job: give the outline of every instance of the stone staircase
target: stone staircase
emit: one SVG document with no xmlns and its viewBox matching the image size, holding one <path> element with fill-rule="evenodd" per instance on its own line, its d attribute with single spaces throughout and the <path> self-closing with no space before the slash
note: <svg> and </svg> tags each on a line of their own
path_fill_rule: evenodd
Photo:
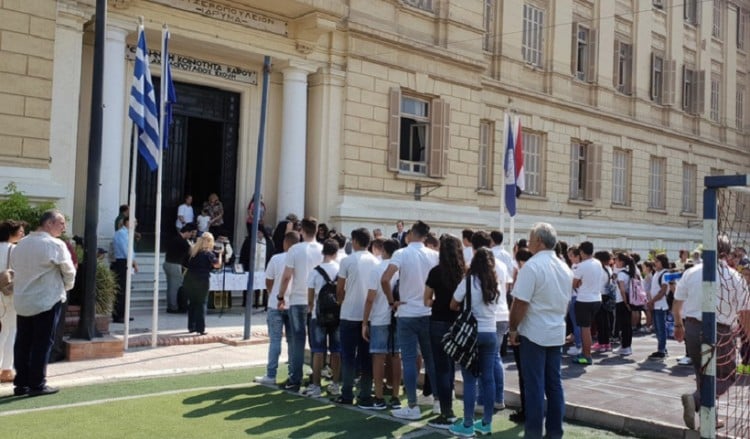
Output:
<svg viewBox="0 0 750 439">
<path fill-rule="evenodd" d="M 151 311 L 153 306 L 154 259 L 154 252 L 148 252 L 146 253 L 136 253 L 135 256 L 139 271 L 132 276 L 131 300 L 131 312 L 136 311 Z M 164 260 L 165 254 L 161 253 L 158 267 L 159 271 L 159 309 L 163 312 L 166 308 L 166 290 L 167 286 L 166 277 L 162 267 Z"/>
</svg>

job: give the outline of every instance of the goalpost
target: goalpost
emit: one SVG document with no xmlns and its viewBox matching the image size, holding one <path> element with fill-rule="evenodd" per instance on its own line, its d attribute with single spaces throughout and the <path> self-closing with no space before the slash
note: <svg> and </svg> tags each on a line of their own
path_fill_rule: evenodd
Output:
<svg viewBox="0 0 750 439">
<path fill-rule="evenodd" d="M 734 175 L 730 176 L 706 176 L 704 182 L 703 277 L 702 324 L 701 346 L 700 417 L 700 434 L 702 438 L 729 437 L 750 437 L 750 374 L 746 374 L 745 364 L 750 365 L 750 304 L 747 300 L 748 286 L 741 273 L 743 261 L 735 257 L 741 248 L 747 250 L 750 243 L 750 175 Z M 717 321 L 720 317 L 723 322 L 732 321 L 731 325 L 719 324 L 717 338 Z M 717 418 L 723 419 L 724 427 L 717 430 Z"/>
</svg>

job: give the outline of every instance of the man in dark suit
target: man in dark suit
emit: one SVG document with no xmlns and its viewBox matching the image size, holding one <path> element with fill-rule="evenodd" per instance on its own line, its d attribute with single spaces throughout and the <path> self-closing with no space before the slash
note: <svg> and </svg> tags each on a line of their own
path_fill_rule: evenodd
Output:
<svg viewBox="0 0 750 439">
<path fill-rule="evenodd" d="M 397 232 L 393 233 L 391 237 L 398 240 L 401 246 L 401 247 L 405 247 L 407 245 L 406 242 L 406 236 L 407 232 L 404 228 L 404 223 L 402 220 L 398 220 L 396 224 L 397 228 Z"/>
</svg>

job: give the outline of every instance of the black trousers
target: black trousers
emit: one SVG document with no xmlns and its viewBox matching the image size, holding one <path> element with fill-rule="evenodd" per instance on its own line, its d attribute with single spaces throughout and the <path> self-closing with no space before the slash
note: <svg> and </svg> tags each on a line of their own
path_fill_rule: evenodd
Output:
<svg viewBox="0 0 750 439">
<path fill-rule="evenodd" d="M 114 308 L 113 306 L 112 316 L 114 320 L 120 320 L 124 319 L 125 311 L 125 294 L 126 286 L 127 264 L 127 259 L 117 259 L 111 264 L 110 268 L 115 274 L 117 281 L 119 291 L 117 293 Z"/>
<path fill-rule="evenodd" d="M 51 309 L 32 316 L 17 316 L 17 333 L 14 348 L 14 366 L 17 372 L 14 381 L 15 388 L 28 388 L 34 390 L 42 389 L 46 384 L 46 371 L 52 346 L 54 342 L 55 332 L 60 317 L 62 302 L 58 302 Z"/>
</svg>

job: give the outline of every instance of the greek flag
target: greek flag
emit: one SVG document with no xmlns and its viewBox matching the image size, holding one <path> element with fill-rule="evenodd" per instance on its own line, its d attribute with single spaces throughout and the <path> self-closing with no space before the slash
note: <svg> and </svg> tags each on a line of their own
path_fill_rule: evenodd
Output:
<svg viewBox="0 0 750 439">
<path fill-rule="evenodd" d="M 166 151 L 168 147 L 169 131 L 172 121 L 172 104 L 176 102 L 177 98 L 172 78 L 169 53 L 168 48 L 168 43 L 170 38 L 170 34 L 168 30 L 163 30 L 163 43 L 164 49 L 162 53 L 162 86 L 166 86 L 166 90 L 163 95 L 165 97 L 163 106 L 165 115 L 164 122 L 165 124 L 163 138 L 163 147 Z"/>
<path fill-rule="evenodd" d="M 157 161 L 159 145 L 159 126 L 155 93 L 149 67 L 149 61 L 143 25 L 139 27 L 138 44 L 137 46 L 133 81 L 130 98 L 129 116 L 138 128 L 138 149 L 152 171 L 157 169 L 158 165 Z"/>
<path fill-rule="evenodd" d="M 510 114 L 506 113 L 504 117 L 504 129 L 505 159 L 504 163 L 505 179 L 505 204 L 510 217 L 514 217 L 516 214 L 517 178 L 515 159 L 515 141 Z"/>
</svg>

